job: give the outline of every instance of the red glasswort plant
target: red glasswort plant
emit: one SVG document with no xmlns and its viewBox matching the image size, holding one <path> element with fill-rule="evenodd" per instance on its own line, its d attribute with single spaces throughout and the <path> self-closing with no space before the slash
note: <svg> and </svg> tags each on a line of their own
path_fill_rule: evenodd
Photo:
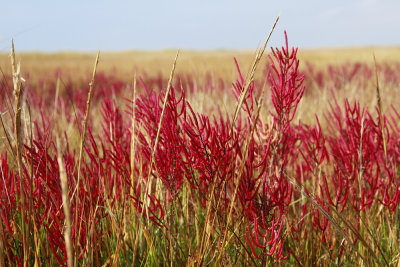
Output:
<svg viewBox="0 0 400 267">
<path fill-rule="evenodd" d="M 271 98 L 274 108 L 272 125 L 266 125 L 264 130 L 267 137 L 264 142 L 260 147 L 262 152 L 260 162 L 256 165 L 260 170 L 257 187 L 253 186 L 255 192 L 252 192 L 253 200 L 254 204 L 248 206 L 252 208 L 246 212 L 250 215 L 250 220 L 249 233 L 246 237 L 252 249 L 254 255 L 258 258 L 257 252 L 255 251 L 254 246 L 261 248 L 261 253 L 262 257 L 275 255 L 276 259 L 284 259 L 288 257 L 289 253 L 283 254 L 284 237 L 282 236 L 287 208 L 291 201 L 292 197 L 292 185 L 290 184 L 286 173 L 290 171 L 289 161 L 295 147 L 296 139 L 295 131 L 290 124 L 294 117 L 296 109 L 305 89 L 302 85 L 304 78 L 298 71 L 299 62 L 297 58 L 297 49 L 290 50 L 288 46 L 287 36 L 285 31 L 285 36 L 286 46 L 281 49 L 272 49 L 272 55 L 270 59 L 273 72 L 269 74 L 268 79 L 271 86 Z"/>
<path fill-rule="evenodd" d="M 56 80 L 48 83 L 50 98 L 40 92 L 47 82 L 41 81 L 35 83 L 28 78 L 24 98 L 32 113 L 32 136 L 29 128 L 22 148 L 23 162 L 21 176 L 25 201 L 21 202 L 19 176 L 16 166 L 14 137 L 10 131 L 13 121 L 1 113 L 6 151 L 0 153 L 0 263 L 23 265 L 24 257 L 21 211 L 26 211 L 27 238 L 31 247 L 29 264 L 66 265 L 67 257 L 64 235 L 65 227 L 58 155 L 65 167 L 71 213 L 76 215 L 71 223 L 71 235 L 76 264 L 116 265 L 133 262 L 151 265 L 174 264 L 178 265 L 211 264 L 268 264 L 287 259 L 289 264 L 319 265 L 344 262 L 354 265 L 370 260 L 376 264 L 395 262 L 397 253 L 400 191 L 399 181 L 400 149 L 399 111 L 396 105 L 385 115 L 378 106 L 377 116 L 359 103 L 345 100 L 342 105 L 334 98 L 324 122 L 315 114 L 315 124 L 295 123 L 296 113 L 301 100 L 333 86 L 338 94 L 348 83 L 362 85 L 373 72 L 367 65 L 331 66 L 324 71 L 309 65 L 305 72 L 313 78 L 307 81 L 299 69 L 298 50 L 289 46 L 285 31 L 285 45 L 279 49 L 272 49 L 263 77 L 247 83 L 235 58 L 238 78 L 231 89 L 242 110 L 235 114 L 217 112 L 211 117 L 206 110 L 199 112 L 188 100 L 198 92 L 225 94 L 227 85 L 209 75 L 198 86 L 191 75 L 184 76 L 168 90 L 162 89 L 167 80 L 160 75 L 143 75 L 142 89 L 134 101 L 129 99 L 125 112 L 119 103 L 126 84 L 113 76 L 97 75 L 94 93 L 95 116 L 89 123 L 80 172 L 79 198 L 73 197 L 73 191 L 78 183 L 77 128 L 71 135 L 68 131 L 82 118 L 86 99 L 83 81 L 73 83 L 67 79 L 59 89 Z M 11 78 L 4 75 L 0 84 L 1 107 L 11 118 L 15 113 L 10 100 Z M 387 85 L 399 82 L 397 74 L 400 65 L 378 66 Z M 70 127 L 57 130 L 60 115 Z M 270 101 L 263 101 L 264 86 L 269 86 Z M 260 114 L 260 107 L 267 107 L 268 113 Z M 380 223 L 374 228 L 369 217 Z M 56 145 L 56 136 L 60 136 L 60 149 Z M 158 133 L 158 144 L 153 152 Z M 55 75 L 59 82 L 61 72 Z M 136 150 L 130 150 L 133 141 Z"/>
</svg>

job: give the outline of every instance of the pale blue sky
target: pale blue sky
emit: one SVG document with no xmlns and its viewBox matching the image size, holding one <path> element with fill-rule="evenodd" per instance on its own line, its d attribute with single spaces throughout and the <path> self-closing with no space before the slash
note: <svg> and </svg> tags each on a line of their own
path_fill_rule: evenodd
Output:
<svg viewBox="0 0 400 267">
<path fill-rule="evenodd" d="M 67 1 L 47 0 L 4 0 L 1 6 L 0 27 L 0 52 L 9 51 L 11 37 L 15 39 L 16 50 L 29 51 L 33 50 L 51 52 L 55 51 L 76 50 L 81 51 L 147 49 L 145 50 L 172 48 L 191 49 L 253 49 L 259 46 L 265 38 L 277 15 L 282 12 L 281 17 L 270 44 L 275 46 L 283 44 L 283 29 L 287 30 L 291 45 L 307 48 L 323 47 L 382 45 L 400 45 L 400 0 L 335 0 L 331 1 L 315 0 L 279 0 L 273 1 L 263 0 L 204 0 L 200 1 L 180 0 L 149 1 L 107 0 L 71 0 Z"/>
</svg>

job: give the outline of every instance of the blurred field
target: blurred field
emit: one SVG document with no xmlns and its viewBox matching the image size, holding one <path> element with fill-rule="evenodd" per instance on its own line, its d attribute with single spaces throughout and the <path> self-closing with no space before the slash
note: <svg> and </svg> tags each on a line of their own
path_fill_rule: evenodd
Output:
<svg viewBox="0 0 400 267">
<path fill-rule="evenodd" d="M 351 103 L 355 100 L 370 110 L 374 110 L 376 103 L 376 84 L 375 80 L 373 54 L 377 60 L 383 112 L 388 112 L 392 106 L 400 103 L 400 81 L 397 74 L 400 70 L 400 47 L 355 47 L 349 48 L 299 49 L 300 71 L 304 73 L 306 90 L 302 100 L 299 104 L 295 120 L 310 124 L 315 124 L 315 114 L 324 115 L 332 101 L 332 91 L 340 104 L 347 98 Z M 195 109 L 206 114 L 217 114 L 220 110 L 224 114 L 231 114 L 236 106 L 236 101 L 231 91 L 232 85 L 239 77 L 234 59 L 237 59 L 243 75 L 245 76 L 254 57 L 254 51 L 184 51 L 180 52 L 176 68 L 174 82 L 176 87 L 185 89 L 187 98 Z M 60 80 L 60 99 L 78 106 L 72 108 L 83 109 L 85 101 L 79 102 L 81 93 L 86 96 L 96 54 L 71 52 L 55 53 L 16 53 L 17 61 L 21 63 L 22 76 L 27 80 L 26 84 L 39 95 L 45 94 L 44 103 L 52 105 L 57 102 L 54 98 L 58 77 Z M 122 97 L 131 97 L 133 80 L 136 73 L 150 89 L 166 88 L 172 63 L 177 51 L 173 50 L 145 51 L 101 52 L 97 73 L 103 76 L 97 78 L 96 83 L 101 88 L 95 89 L 94 112 L 98 113 L 100 103 L 104 97 L 98 89 L 112 92 L 114 98 L 119 99 L 118 104 L 123 106 L 127 103 Z M 259 91 L 267 77 L 265 68 L 271 64 L 265 54 L 255 75 Z M 0 53 L 0 68 L 2 75 L 9 76 L 11 72 L 10 55 Z M 64 115 L 53 118 L 63 122 L 71 139 L 77 136 L 76 127 Z M 269 95 L 264 98 L 265 104 L 261 112 L 262 117 L 267 118 L 271 104 Z M 93 120 L 94 125 L 100 125 L 101 116 L 95 116 Z M 113 88 L 115 83 L 120 84 L 117 93 Z M 7 88 L 2 93 L 12 88 L 10 83 Z M 69 100 L 64 93 L 69 90 Z M 68 109 L 66 113 L 76 112 Z M 143 89 L 139 81 L 139 90 Z M 326 123 L 323 119 L 322 126 Z"/>
<path fill-rule="evenodd" d="M 111 73 L 126 81 L 131 81 L 135 70 L 138 74 L 149 73 L 159 73 L 164 77 L 168 76 L 176 51 L 172 50 L 164 51 L 137 51 L 115 52 L 101 52 L 100 63 L 97 71 Z M 237 78 L 236 68 L 232 58 L 236 57 L 242 69 L 246 71 L 253 59 L 254 51 L 230 51 L 218 50 L 216 51 L 181 51 L 177 66 L 176 73 L 189 73 L 195 77 L 209 73 L 216 77 L 221 77 L 228 81 L 232 81 Z M 53 53 L 21 53 L 17 52 L 17 61 L 20 61 L 23 73 L 29 73 L 33 77 L 38 77 L 42 78 L 58 70 L 62 70 L 63 75 L 82 78 L 92 71 L 95 53 L 77 53 L 73 52 Z M 308 62 L 317 67 L 322 67 L 331 64 L 337 65 L 349 62 L 359 62 L 373 65 L 373 53 L 374 51 L 378 62 L 384 62 L 391 63 L 400 61 L 400 47 L 380 47 L 376 48 L 368 47 L 356 48 L 314 49 L 299 49 L 300 68 L 304 67 L 304 62 Z M 9 54 L 0 54 L 0 67 L 3 72 L 11 73 Z"/>
<path fill-rule="evenodd" d="M 375 87 L 374 78 L 371 72 L 374 68 L 373 54 L 375 53 L 378 66 L 383 64 L 393 72 L 400 63 L 400 47 L 355 47 L 351 48 L 299 49 L 300 70 L 306 74 L 306 93 L 299 107 L 297 117 L 306 122 L 314 121 L 314 113 L 321 114 L 326 111 L 326 105 L 319 105 L 320 101 L 324 102 L 330 95 L 330 90 L 336 91 L 336 96 L 339 100 L 347 98 L 351 101 L 357 99 L 362 105 L 372 108 L 375 104 Z M 210 112 L 216 111 L 216 107 L 229 112 L 234 106 L 235 101 L 229 89 L 238 76 L 236 66 L 233 59 L 236 58 L 243 74 L 245 75 L 254 57 L 254 51 L 227 51 L 223 50 L 209 51 L 184 51 L 180 52 L 176 68 L 176 77 L 185 77 L 187 81 L 194 83 L 192 90 L 197 91 L 191 104 L 203 111 L 205 104 Z M 68 80 L 78 87 L 86 86 L 92 71 L 95 53 L 79 53 L 73 52 L 51 53 L 21 53 L 17 52 L 17 61 L 21 62 L 21 70 L 24 77 L 28 77 L 31 84 L 39 83 L 41 88 L 47 88 L 43 85 L 54 83 L 57 76 L 64 82 Z M 101 52 L 98 72 L 127 84 L 131 84 L 135 73 L 140 77 L 146 77 L 153 80 L 158 80 L 158 85 L 166 86 L 173 60 L 176 53 L 176 50 L 148 51 Z M 388 108 L 387 104 L 398 103 L 400 99 L 395 93 L 399 87 L 395 84 L 388 84 L 381 79 L 381 88 L 383 95 L 384 111 Z M 0 54 L 0 67 L 3 74 L 11 74 L 9 54 Z M 266 76 L 263 70 L 264 66 L 269 65 L 268 58 L 264 56 L 255 77 L 259 80 Z M 219 89 L 223 88 L 225 93 L 221 96 L 221 90 L 206 91 L 196 89 L 209 88 L 206 82 L 217 83 L 223 83 L 215 86 Z M 353 82 L 345 80 L 347 75 L 352 72 L 353 67 L 355 78 Z M 316 81 L 318 74 L 324 83 L 319 85 Z M 363 68 L 358 70 L 357 64 L 362 64 Z M 179 78 L 174 81 L 180 86 Z M 125 97 L 132 92 L 125 92 Z M 341 80 L 345 81 L 341 84 L 337 84 Z M 369 68 L 368 74 L 364 68 Z M 155 85 L 148 83 L 150 87 Z M 387 73 L 386 69 L 381 71 Z M 335 83 L 331 82 L 336 79 Z"/>
<path fill-rule="evenodd" d="M 350 48 L 299 49 L 300 71 L 304 73 L 306 90 L 296 114 L 296 120 L 311 124 L 315 122 L 315 114 L 324 114 L 327 110 L 327 103 L 332 100 L 332 91 L 340 104 L 346 98 L 351 102 L 355 100 L 371 110 L 376 104 L 374 68 L 373 53 L 379 66 L 378 72 L 382 94 L 383 110 L 388 111 L 391 105 L 400 103 L 399 85 L 396 72 L 400 70 L 400 47 L 354 47 Z M 205 51 L 188 51 L 184 50 L 180 52 L 176 67 L 174 83 L 178 87 L 184 86 L 188 98 L 195 109 L 208 114 L 215 114 L 220 111 L 230 114 L 235 107 L 236 101 L 231 91 L 232 84 L 239 78 L 234 58 L 238 61 L 242 74 L 245 76 L 254 57 L 254 51 L 229 51 L 225 50 Z M 78 90 L 87 91 L 96 53 L 61 52 L 57 53 L 20 53 L 16 51 L 17 62 L 21 62 L 21 71 L 29 86 L 39 94 L 47 93 L 48 97 L 54 94 L 58 78 L 60 78 L 60 95 L 69 87 L 79 95 Z M 97 83 L 107 91 L 114 82 L 121 83 L 121 93 L 112 93 L 118 98 L 131 96 L 132 90 L 128 87 L 132 86 L 135 73 L 138 77 L 142 77 L 146 85 L 151 89 L 158 89 L 166 87 L 173 60 L 177 51 L 172 50 L 144 51 L 100 52 L 100 60 L 97 71 L 104 78 L 97 78 Z M 266 69 L 270 64 L 268 57 L 264 55 L 255 75 L 256 81 L 263 83 L 267 77 Z M 0 57 L 0 71 L 6 76 L 11 74 L 10 55 L 2 53 Z M 261 116 L 267 117 L 270 108 L 262 108 Z M 270 107 L 269 97 L 265 97 L 266 107 Z M 125 101 L 118 102 L 124 106 Z M 143 89 L 139 82 L 139 90 Z M 267 49 L 267 55 L 271 50 Z M 53 103 L 53 99 L 47 101 Z M 71 125 L 68 129 L 74 129 Z"/>
</svg>

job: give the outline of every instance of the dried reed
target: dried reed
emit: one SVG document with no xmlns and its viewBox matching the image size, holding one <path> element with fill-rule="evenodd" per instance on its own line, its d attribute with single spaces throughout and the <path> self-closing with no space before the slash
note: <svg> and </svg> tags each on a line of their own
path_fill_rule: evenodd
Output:
<svg viewBox="0 0 400 267">
<path fill-rule="evenodd" d="M 21 95 L 23 78 L 21 77 L 20 70 L 20 65 L 17 66 L 15 60 L 14 43 L 12 39 L 11 54 L 11 61 L 13 78 L 15 105 L 14 129 L 14 133 L 16 137 L 17 157 L 18 173 L 20 185 L 20 199 L 21 207 L 25 207 L 25 196 L 23 180 L 23 168 L 22 153 L 23 141 L 21 121 L 22 105 L 22 99 Z M 28 266 L 29 260 L 29 248 L 28 244 L 27 235 L 26 214 L 24 209 L 21 209 L 21 218 L 23 241 L 24 262 L 24 266 Z"/>
<path fill-rule="evenodd" d="M 67 256 L 67 263 L 68 267 L 72 267 L 74 262 L 73 258 L 72 237 L 71 232 L 72 224 L 71 219 L 70 202 L 68 192 L 69 192 L 68 187 L 67 173 L 66 172 L 59 143 L 59 139 L 57 137 L 57 149 L 58 157 L 57 157 L 59 169 L 60 181 L 61 181 L 62 197 L 63 206 L 65 217 L 65 227 L 64 236 L 66 248 Z"/>
</svg>

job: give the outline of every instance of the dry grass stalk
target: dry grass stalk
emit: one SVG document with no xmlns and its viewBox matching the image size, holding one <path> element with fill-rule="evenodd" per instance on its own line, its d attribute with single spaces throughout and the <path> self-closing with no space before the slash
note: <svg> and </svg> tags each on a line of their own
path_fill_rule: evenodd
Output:
<svg viewBox="0 0 400 267">
<path fill-rule="evenodd" d="M 34 266 L 40 266 L 40 257 L 39 259 L 40 247 L 44 244 L 39 232 L 36 222 L 32 217 L 34 236 L 35 252 L 35 262 Z M 49 258 L 46 251 L 45 252 L 46 258 Z"/>
<path fill-rule="evenodd" d="M 7 138 L 7 143 L 11 152 L 12 157 L 15 158 L 16 156 L 16 152 L 14 147 L 13 147 L 11 138 L 12 138 L 9 133 L 4 122 L 3 115 L 4 114 L 0 112 L 0 122 L 2 126 L 4 133 L 6 140 Z"/>
<path fill-rule="evenodd" d="M 130 191 L 130 195 L 134 195 L 134 174 L 135 152 L 135 124 L 136 96 L 136 83 L 137 81 L 136 76 L 136 72 L 134 76 L 133 87 L 133 105 L 132 109 L 131 126 L 131 134 L 130 155 L 130 172 L 131 170 L 130 176 L 131 182 Z M 125 214 L 124 217 L 124 221 L 123 240 L 124 242 L 128 242 L 130 237 L 128 231 L 128 227 L 131 227 L 131 222 L 128 218 L 127 214 Z M 125 208 L 125 213 L 128 213 L 130 210 L 129 208 Z M 134 206 L 132 206 L 132 209 L 134 209 Z"/>
<path fill-rule="evenodd" d="M 113 258 L 112 265 L 110 266 L 118 266 L 118 261 L 120 253 L 119 251 L 121 247 L 123 242 L 124 242 L 123 237 L 123 228 L 124 218 L 121 218 L 120 221 L 119 225 L 119 229 L 118 233 L 117 242 Z M 121 214 L 122 214 L 123 217 L 125 213 L 126 203 L 126 197 L 124 197 L 122 209 L 123 209 Z"/>
<path fill-rule="evenodd" d="M 304 187 L 296 182 L 295 179 L 286 174 L 286 176 L 291 184 L 317 208 L 332 224 L 338 233 L 343 236 L 343 237 L 348 243 L 352 245 L 355 250 L 360 256 L 364 263 L 368 265 L 368 261 L 365 257 L 358 249 L 356 245 L 350 237 L 350 236 L 346 234 L 338 221 L 336 220 L 329 214 L 324 209 L 317 201 L 315 197 L 311 193 L 307 193 Z M 368 243 L 355 227 L 339 212 L 336 209 L 336 208 L 328 203 L 325 203 L 330 206 L 332 211 L 356 237 L 363 245 L 367 250 L 377 264 L 381 264 L 374 251 Z M 388 266 L 385 256 L 382 254 L 386 266 Z M 378 252 L 381 252 L 380 248 Z M 373 237 L 371 232 L 371 236 Z"/>
<path fill-rule="evenodd" d="M 72 195 L 71 199 L 73 198 L 75 193 L 79 186 L 81 165 L 84 147 L 84 142 L 85 142 L 87 126 L 88 118 L 92 96 L 94 84 L 97 67 L 99 59 L 100 51 L 98 51 L 95 62 L 92 78 L 90 85 L 87 102 L 85 114 L 84 121 L 81 138 L 78 162 L 78 167 L 77 172 L 78 170 L 77 180 L 77 184 Z"/>
<path fill-rule="evenodd" d="M 15 62 L 15 57 L 14 44 L 12 40 L 11 55 L 11 60 L 13 80 L 14 89 L 15 105 L 14 131 L 16 137 L 17 157 L 18 173 L 20 185 L 20 201 L 22 208 L 25 202 L 25 198 L 24 187 L 22 178 L 23 174 L 22 170 L 23 168 L 22 153 L 22 129 L 21 122 L 22 104 L 22 100 L 21 95 L 23 78 L 21 77 L 20 70 L 20 65 L 17 66 Z M 24 209 L 21 209 L 22 231 L 23 238 L 24 266 L 28 266 L 29 258 L 29 250 L 27 237 L 26 220 L 26 215 Z"/>
<path fill-rule="evenodd" d="M 229 224 L 232 218 L 233 207 L 234 205 L 234 200 L 236 197 L 240 183 L 243 172 L 244 172 L 245 164 L 247 160 L 249 154 L 248 153 L 249 146 L 254 134 L 259 117 L 265 91 L 266 86 L 264 85 L 262 91 L 260 95 L 257 103 L 257 107 L 253 123 L 251 126 L 250 133 L 247 137 L 246 141 L 245 142 L 243 157 L 239 170 L 238 176 L 239 178 L 237 184 L 236 184 L 229 211 L 226 224 L 227 226 L 225 229 L 222 245 L 224 246 L 220 251 L 217 261 L 217 265 L 218 265 L 225 247 L 226 247 L 226 243 L 225 245 L 228 229 Z"/>
<path fill-rule="evenodd" d="M 255 72 L 265 50 L 269 40 L 279 20 L 280 15 L 278 15 L 270 31 L 266 40 L 261 48 L 257 50 L 255 58 L 253 63 L 246 77 L 246 81 L 245 86 L 240 96 L 239 101 L 236 107 L 232 124 L 232 130 L 236 121 L 242 105 L 252 82 L 253 82 Z M 263 97 L 265 90 L 265 86 L 264 86 L 258 100 L 257 108 L 254 120 L 252 125 L 244 147 L 244 157 L 242 160 L 238 175 L 239 179 L 236 186 L 231 202 L 227 219 L 226 225 L 228 226 L 230 222 L 232 215 L 234 203 L 242 175 L 248 155 L 248 150 L 251 139 L 253 136 L 259 116 L 261 108 L 261 104 L 263 101 Z M 226 238 L 227 238 L 228 227 L 226 227 L 224 233 L 222 245 L 225 247 Z M 221 248 L 217 261 L 217 266 L 221 258 L 223 251 Z"/>
<path fill-rule="evenodd" d="M 97 68 L 98 63 L 99 59 L 100 51 L 98 51 L 96 58 L 89 90 L 86 108 L 84 120 L 83 129 L 80 142 L 79 158 L 78 159 L 77 179 L 76 186 L 71 197 L 71 201 L 73 199 L 76 192 L 77 192 L 77 195 L 75 201 L 79 201 L 79 190 L 77 191 L 78 187 L 79 189 L 80 179 L 81 165 L 82 161 L 84 146 L 89 113 L 93 90 Z M 78 241 L 80 238 L 80 227 L 79 225 L 78 232 L 78 238 L 76 238 L 75 243 L 75 267 L 77 263 L 77 261 L 76 263 L 78 250 L 77 244 L 78 246 Z M 78 208 L 76 208 L 75 211 L 75 218 L 74 222 L 77 223 L 78 221 Z"/>
<path fill-rule="evenodd" d="M 359 170 L 359 182 L 358 180 L 360 199 L 362 198 L 362 186 L 364 182 L 363 178 L 364 170 L 362 158 L 362 148 L 364 128 L 364 120 L 365 118 L 363 113 L 362 116 L 361 121 L 360 138 L 360 142 L 358 152 Z"/>
<path fill-rule="evenodd" d="M 180 50 L 177 51 L 177 52 L 173 63 L 171 72 L 169 77 L 169 81 L 167 86 L 167 90 L 165 94 L 162 112 L 160 116 L 160 120 L 158 126 L 155 142 L 152 151 L 151 159 L 149 169 L 148 177 L 147 181 L 146 192 L 144 197 L 145 199 L 144 203 L 145 203 L 146 214 L 148 215 L 149 198 L 147 196 L 151 195 L 152 183 L 152 178 L 151 174 L 152 170 L 152 166 L 155 160 L 155 154 L 157 147 L 159 139 L 161 129 L 164 115 L 167 101 L 169 95 L 176 66 L 176 64 L 179 54 Z"/>
<path fill-rule="evenodd" d="M 376 93 L 377 105 L 379 114 L 380 126 L 383 141 L 383 145 L 385 156 L 386 166 L 387 164 L 387 154 L 386 141 L 383 124 L 383 118 L 382 113 L 383 113 L 381 100 L 379 82 L 377 68 L 376 59 L 375 54 L 373 54 L 374 62 L 374 66 L 376 85 Z"/>
<path fill-rule="evenodd" d="M 133 255 L 132 253 L 133 257 L 131 258 L 133 258 L 132 263 L 132 267 L 135 266 L 136 255 L 139 241 L 139 232 L 140 228 L 138 227 L 136 227 L 135 238 L 134 246 L 133 251 Z"/>
<path fill-rule="evenodd" d="M 380 91 L 379 82 L 377 70 L 377 67 L 375 54 L 373 54 L 374 62 L 374 68 L 376 84 L 376 94 L 378 110 L 381 115 L 382 109 L 381 104 L 381 100 Z"/>
<path fill-rule="evenodd" d="M 201 238 L 201 240 L 199 252 L 200 257 L 198 260 L 200 266 L 203 264 L 204 258 L 208 249 L 209 242 L 208 242 L 211 235 L 210 227 L 214 226 L 214 221 L 216 216 L 215 214 L 212 218 L 212 213 L 211 209 L 213 205 L 214 201 L 215 189 L 217 183 L 216 179 L 217 173 L 217 171 L 213 178 L 213 182 L 211 191 L 210 193 L 211 197 L 207 204 L 206 211 L 206 216 L 204 222 L 205 226 L 204 224 L 203 232 Z"/>
<path fill-rule="evenodd" d="M 58 105 L 57 103 L 58 101 L 60 86 L 60 78 L 61 77 L 57 76 L 56 86 L 56 90 L 54 102 L 54 109 L 56 112 Z"/>
<path fill-rule="evenodd" d="M 137 83 L 136 76 L 136 72 L 134 77 L 133 92 L 133 105 L 131 123 L 131 139 L 130 156 L 131 178 L 131 186 L 130 191 L 131 195 L 133 195 L 134 187 L 133 189 L 134 179 L 133 175 L 134 171 L 134 167 L 135 147 L 135 120 L 136 100 L 136 81 Z"/>
<path fill-rule="evenodd" d="M 147 227 L 146 226 L 142 221 L 141 224 L 141 228 L 143 232 L 144 236 L 149 247 L 149 252 L 148 252 L 149 254 L 152 253 L 154 254 L 155 248 L 152 240 Z M 140 220 L 142 220 L 141 218 Z"/>
<path fill-rule="evenodd" d="M 361 222 L 365 227 L 365 228 L 370 236 L 375 246 L 378 250 L 382 257 L 384 261 L 386 266 L 389 266 L 389 264 L 377 239 L 374 235 L 371 229 L 367 223 L 367 221 L 365 221 L 361 218 L 360 220 Z"/>
<path fill-rule="evenodd" d="M 69 191 L 68 188 L 67 176 L 61 152 L 58 137 L 57 139 L 57 148 L 58 156 L 57 160 L 58 160 L 60 179 L 61 183 L 62 195 L 63 206 L 65 217 L 65 227 L 64 236 L 66 248 L 67 256 L 67 263 L 68 267 L 73 267 L 73 257 L 72 240 L 71 229 L 72 225 L 71 221 L 70 202 L 68 194 Z"/>
<path fill-rule="evenodd" d="M 39 261 L 38 254 L 35 252 L 38 251 L 38 242 L 36 242 L 37 238 L 36 235 L 38 234 L 34 231 L 32 231 L 32 223 L 35 226 L 36 223 L 34 218 L 33 217 L 33 189 L 34 187 L 33 182 L 34 170 L 33 159 L 33 155 L 31 155 L 29 163 L 29 180 L 30 184 L 29 201 L 29 211 L 28 215 L 31 219 L 29 222 L 28 228 L 30 233 L 33 232 L 34 243 L 35 255 L 35 266 L 39 266 Z M 25 124 L 27 129 L 29 125 L 29 132 L 26 134 L 29 135 L 29 143 L 30 147 L 33 147 L 33 134 L 32 119 L 32 115 L 30 106 L 27 102 L 27 108 L 28 112 L 29 123 Z M 26 123 L 28 120 L 26 119 L 25 119 Z"/>
<path fill-rule="evenodd" d="M 240 96 L 239 101 L 235 109 L 234 116 L 232 123 L 232 128 L 235 123 L 237 119 L 243 103 L 248 91 L 250 86 L 254 79 L 254 75 L 256 71 L 258 65 L 260 61 L 265 50 L 269 40 L 276 26 L 278 21 L 279 21 L 280 15 L 278 15 L 269 33 L 267 38 L 262 47 L 257 50 L 254 60 L 249 71 L 246 76 L 245 85 L 245 86 Z"/>
</svg>

